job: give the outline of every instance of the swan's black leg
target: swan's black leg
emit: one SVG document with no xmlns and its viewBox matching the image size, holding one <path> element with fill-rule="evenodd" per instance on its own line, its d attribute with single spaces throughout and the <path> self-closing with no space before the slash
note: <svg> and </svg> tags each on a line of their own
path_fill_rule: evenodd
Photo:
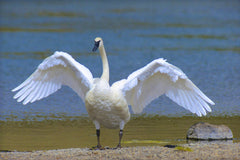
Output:
<svg viewBox="0 0 240 160">
<path fill-rule="evenodd" d="M 119 133 L 119 143 L 116 148 L 121 148 L 121 141 L 123 134 L 123 130 L 120 130 Z"/>
<path fill-rule="evenodd" d="M 97 141 L 97 146 L 95 146 L 99 149 L 103 148 L 102 147 L 100 143 L 100 129 L 96 129 Z"/>
<path fill-rule="evenodd" d="M 96 129 L 97 141 L 97 146 L 96 147 L 92 147 L 93 150 L 100 149 L 101 150 L 105 149 L 101 146 L 100 141 L 100 129 Z"/>
</svg>

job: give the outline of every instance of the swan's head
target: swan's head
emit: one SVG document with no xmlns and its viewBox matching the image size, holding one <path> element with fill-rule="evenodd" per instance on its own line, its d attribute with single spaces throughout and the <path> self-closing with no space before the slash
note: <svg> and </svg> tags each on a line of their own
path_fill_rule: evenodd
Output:
<svg viewBox="0 0 240 160">
<path fill-rule="evenodd" d="M 99 47 L 100 46 L 104 45 L 103 44 L 103 42 L 102 38 L 98 37 L 96 37 L 94 41 L 95 41 L 94 48 L 93 47 L 92 51 L 96 51 Z"/>
</svg>

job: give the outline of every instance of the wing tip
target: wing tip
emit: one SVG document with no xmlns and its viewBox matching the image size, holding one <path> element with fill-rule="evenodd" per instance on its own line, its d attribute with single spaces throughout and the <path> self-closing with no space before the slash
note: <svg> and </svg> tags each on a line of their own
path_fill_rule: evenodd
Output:
<svg viewBox="0 0 240 160">
<path fill-rule="evenodd" d="M 15 92 L 19 90 L 25 86 L 26 84 L 24 82 L 10 91 Z"/>
<path fill-rule="evenodd" d="M 11 90 L 11 92 L 15 92 L 19 89 L 17 89 L 18 87 L 15 88 Z"/>
<path fill-rule="evenodd" d="M 17 98 L 16 93 L 13 97 L 13 99 L 17 99 L 18 97 Z"/>
<path fill-rule="evenodd" d="M 30 102 L 27 102 L 23 101 L 22 104 L 25 105 L 29 103 Z"/>
<path fill-rule="evenodd" d="M 212 101 L 210 101 L 209 104 L 214 105 L 216 104 Z"/>
</svg>

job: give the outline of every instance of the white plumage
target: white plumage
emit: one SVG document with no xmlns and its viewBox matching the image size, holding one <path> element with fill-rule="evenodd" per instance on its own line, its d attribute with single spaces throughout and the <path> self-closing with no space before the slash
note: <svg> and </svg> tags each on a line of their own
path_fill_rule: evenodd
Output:
<svg viewBox="0 0 240 160">
<path fill-rule="evenodd" d="M 19 102 L 23 101 L 24 105 L 46 97 L 60 89 L 62 85 L 66 85 L 72 88 L 81 98 L 85 102 L 86 108 L 97 129 L 98 143 L 97 147 L 101 148 L 99 139 L 100 133 L 100 125 L 103 125 L 108 128 L 120 128 L 120 137 L 118 147 L 121 146 L 122 131 L 125 124 L 129 121 L 130 117 L 128 105 L 131 105 L 134 113 L 141 113 L 146 106 L 153 100 L 164 94 L 179 105 L 195 113 L 199 116 L 206 115 L 206 111 L 211 112 L 211 109 L 208 104 L 214 105 L 214 102 L 209 99 L 201 90 L 197 88 L 179 68 L 170 64 L 161 58 L 155 60 L 144 67 L 130 74 L 127 79 L 124 79 L 116 82 L 111 86 L 109 86 L 109 70 L 108 63 L 102 39 L 98 37 L 95 40 L 95 45 L 94 50 L 99 49 L 103 64 L 103 75 L 99 78 L 93 78 L 92 74 L 86 67 L 77 62 L 68 54 L 64 52 L 60 52 L 56 51 L 53 55 L 47 58 L 41 63 L 33 74 L 26 80 L 12 91 L 18 91 L 14 97 Z"/>
<path fill-rule="evenodd" d="M 64 52 L 59 52 L 57 51 L 51 56 L 47 58 L 40 64 L 35 72 L 26 80 L 20 85 L 11 91 L 16 91 L 21 89 L 14 97 L 14 99 L 18 98 L 18 102 L 23 101 L 24 106 L 27 103 L 36 101 L 48 96 L 53 93 L 60 89 L 62 85 L 67 85 L 70 87 L 84 100 L 86 92 L 90 89 L 90 86 L 93 80 L 91 72 L 85 67 L 77 62 L 68 54 Z"/>
<path fill-rule="evenodd" d="M 206 110 L 211 112 L 211 109 L 207 103 L 214 105 L 214 103 L 197 88 L 180 69 L 166 62 L 166 60 L 160 58 L 153 61 L 144 67 L 130 74 L 127 80 L 121 80 L 124 82 L 120 88 L 126 96 L 125 96 L 129 105 L 131 105 L 134 113 L 141 113 L 144 108 L 153 100 L 158 97 L 164 94 L 178 104 L 183 107 L 198 115 L 199 116 L 206 115 Z M 115 82 L 112 86 L 118 85 L 119 82 Z"/>
</svg>

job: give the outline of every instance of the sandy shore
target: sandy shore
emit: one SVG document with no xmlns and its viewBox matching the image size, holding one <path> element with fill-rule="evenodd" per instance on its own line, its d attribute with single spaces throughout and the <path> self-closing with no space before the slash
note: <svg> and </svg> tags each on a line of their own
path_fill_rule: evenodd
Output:
<svg viewBox="0 0 240 160">
<path fill-rule="evenodd" d="M 77 148 L 68 149 L 50 150 L 45 151 L 23 152 L 0 152 L 0 159 L 6 160 L 9 159 L 16 159 L 20 160 L 27 159 L 42 159 L 46 160 L 59 159 L 57 160 L 68 159 L 72 160 L 79 159 L 83 160 L 92 159 L 192 159 L 232 159 L 236 160 L 240 159 L 240 143 L 223 143 L 219 144 L 185 144 L 180 147 L 174 148 L 170 148 L 157 146 L 137 147 L 128 147 L 114 150 L 110 149 L 102 150 L 93 150 Z"/>
</svg>

